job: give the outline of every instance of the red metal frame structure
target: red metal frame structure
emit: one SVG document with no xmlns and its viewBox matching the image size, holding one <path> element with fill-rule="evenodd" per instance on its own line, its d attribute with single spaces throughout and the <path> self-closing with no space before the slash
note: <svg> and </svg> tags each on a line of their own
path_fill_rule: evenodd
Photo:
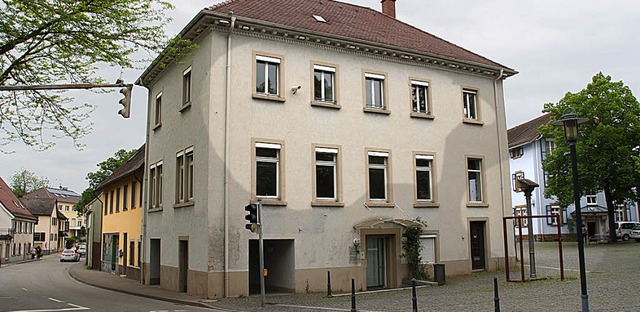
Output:
<svg viewBox="0 0 640 312">
<path fill-rule="evenodd" d="M 524 260 L 521 260 L 520 268 L 521 278 L 520 280 L 515 280 L 510 278 L 509 259 L 509 253 L 507 237 L 508 230 L 507 229 L 507 220 L 514 219 L 517 221 L 518 225 L 519 249 L 520 255 L 520 259 L 523 259 L 522 225 L 522 219 L 529 219 L 529 223 L 534 218 L 557 218 L 557 225 L 561 224 L 561 215 L 549 215 L 527 216 L 513 216 L 503 217 L 503 229 L 504 239 L 503 237 L 505 252 L 505 266 L 506 282 L 526 282 L 524 271 Z M 562 241 L 561 231 L 560 226 L 557 226 L 558 247 L 559 257 L 560 274 L 561 280 L 564 280 L 564 268 L 563 264 Z"/>
</svg>

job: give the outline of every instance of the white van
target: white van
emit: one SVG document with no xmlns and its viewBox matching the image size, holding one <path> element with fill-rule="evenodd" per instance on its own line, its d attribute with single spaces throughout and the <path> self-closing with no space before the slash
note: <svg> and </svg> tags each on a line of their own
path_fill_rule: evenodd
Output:
<svg viewBox="0 0 640 312">
<path fill-rule="evenodd" d="M 619 221 L 621 222 L 616 222 L 616 235 L 619 240 L 620 238 L 624 241 L 628 241 L 630 238 L 630 232 L 633 227 L 637 225 L 640 225 L 640 222 L 630 221 Z"/>
</svg>

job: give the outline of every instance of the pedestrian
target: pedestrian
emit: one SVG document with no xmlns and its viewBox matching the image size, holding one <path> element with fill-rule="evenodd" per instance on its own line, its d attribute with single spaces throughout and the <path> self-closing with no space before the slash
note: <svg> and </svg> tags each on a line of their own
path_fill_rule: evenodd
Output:
<svg viewBox="0 0 640 312">
<path fill-rule="evenodd" d="M 36 249 L 34 248 L 30 251 L 31 257 L 32 261 L 35 257 L 36 255 Z"/>
<path fill-rule="evenodd" d="M 588 238 L 588 234 L 587 229 L 585 225 L 586 224 L 582 224 L 582 229 L 581 229 L 583 237 L 584 242 L 585 244 L 589 242 Z"/>
<path fill-rule="evenodd" d="M 43 253 L 42 255 L 42 250 L 40 246 L 37 246 L 36 249 L 36 255 L 38 260 L 42 257 Z"/>
</svg>

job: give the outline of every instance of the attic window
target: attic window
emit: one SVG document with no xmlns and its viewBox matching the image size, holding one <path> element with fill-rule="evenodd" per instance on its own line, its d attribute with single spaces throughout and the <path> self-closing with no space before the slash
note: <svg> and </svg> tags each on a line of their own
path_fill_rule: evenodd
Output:
<svg viewBox="0 0 640 312">
<path fill-rule="evenodd" d="M 321 16 L 317 15 L 313 15 L 314 18 L 319 22 L 321 22 L 326 23 L 327 21 Z"/>
</svg>

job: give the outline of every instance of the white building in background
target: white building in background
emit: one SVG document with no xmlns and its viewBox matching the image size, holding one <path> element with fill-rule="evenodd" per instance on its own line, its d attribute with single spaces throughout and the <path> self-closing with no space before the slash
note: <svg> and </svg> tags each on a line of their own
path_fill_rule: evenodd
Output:
<svg viewBox="0 0 640 312">
<path fill-rule="evenodd" d="M 547 173 L 542 169 L 542 162 L 548 154 L 553 151 L 555 144 L 553 139 L 544 138 L 538 131 L 539 127 L 550 122 L 549 114 L 544 114 L 538 117 L 508 130 L 510 165 L 512 176 L 520 176 L 534 181 L 540 185 L 532 194 L 532 215 L 537 216 L 561 214 L 561 224 L 557 224 L 556 218 L 535 218 L 533 222 L 533 231 L 537 240 L 554 240 L 557 236 L 557 226 L 559 226 L 563 235 L 576 233 L 576 229 L 570 230 L 570 224 L 574 224 L 572 220 L 575 210 L 574 204 L 567 207 L 560 207 L 555 197 L 545 197 L 544 192 L 546 184 Z M 607 213 L 605 197 L 603 192 L 581 197 L 582 216 L 589 236 L 596 240 L 603 237 L 608 232 Z M 618 205 L 616 212 L 616 221 L 639 221 L 638 207 L 632 204 Z M 512 215 L 526 216 L 526 201 L 523 193 L 512 192 Z M 522 234 L 528 235 L 526 223 L 522 223 Z"/>
<path fill-rule="evenodd" d="M 0 179 L 0 262 L 7 262 L 23 260 L 30 258 L 30 253 L 34 246 L 34 227 L 38 217 L 33 216 L 19 200 L 1 177 Z"/>
<path fill-rule="evenodd" d="M 181 32 L 182 37 L 194 40 L 199 46 L 192 55 L 175 64 L 162 53 L 137 81 L 149 90 L 145 186 L 143 282 L 207 298 L 242 296 L 257 291 L 259 271 L 257 235 L 245 229 L 245 205 L 262 201 L 267 291 L 312 292 L 325 291 L 327 271 L 331 271 L 332 284 L 335 290 L 349 290 L 352 275 L 359 290 L 398 287 L 408 272 L 402 253 L 402 235 L 406 227 L 423 225 L 424 262 L 446 264 L 446 275 L 470 274 L 478 270 L 495 270 L 504 264 L 502 217 L 511 213 L 503 80 L 517 72 L 395 19 L 395 0 L 382 0 L 383 12 L 330 0 L 271 1 L 226 1 L 201 11 Z"/>
</svg>

